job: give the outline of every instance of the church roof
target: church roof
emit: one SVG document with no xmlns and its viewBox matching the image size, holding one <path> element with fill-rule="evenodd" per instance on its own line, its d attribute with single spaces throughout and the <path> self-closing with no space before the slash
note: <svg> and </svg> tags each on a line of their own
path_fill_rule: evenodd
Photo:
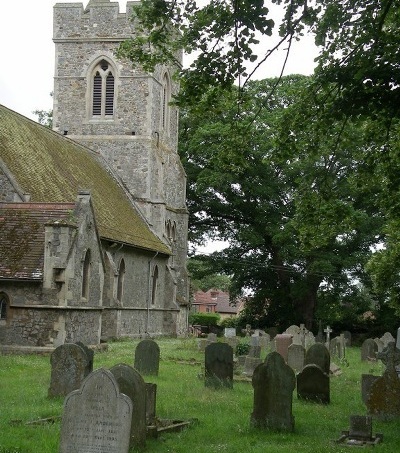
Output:
<svg viewBox="0 0 400 453">
<path fill-rule="evenodd" d="M 77 226 L 72 221 L 71 213 L 75 208 L 75 203 L 0 203 L 0 229 L 1 233 L 0 250 L 0 279 L 18 279 L 41 280 L 43 276 L 45 231 L 45 226 L 51 224 Z"/>
<path fill-rule="evenodd" d="M 112 174 L 104 160 L 99 154 L 1 105 L 0 106 L 0 169 L 2 163 L 15 181 L 14 185 L 24 194 L 29 194 L 31 202 L 44 203 L 66 203 L 75 201 L 79 190 L 90 190 L 100 236 L 111 241 L 125 243 L 140 248 L 170 254 L 170 250 L 150 229 L 148 225 Z"/>
</svg>

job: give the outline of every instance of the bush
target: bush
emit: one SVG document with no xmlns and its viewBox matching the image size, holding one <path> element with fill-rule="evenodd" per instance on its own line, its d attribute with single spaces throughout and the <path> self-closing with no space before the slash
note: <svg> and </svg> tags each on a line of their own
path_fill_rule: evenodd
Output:
<svg viewBox="0 0 400 453">
<path fill-rule="evenodd" d="M 238 343 L 236 347 L 236 355 L 238 356 L 242 355 L 246 355 L 248 354 L 250 349 L 250 345 L 247 343 L 246 343 L 240 342 L 242 343 Z"/>
<path fill-rule="evenodd" d="M 216 326 L 220 320 L 220 315 L 217 313 L 203 313 L 197 312 L 199 313 L 194 313 L 189 315 L 189 322 L 191 325 L 212 326 Z"/>
</svg>

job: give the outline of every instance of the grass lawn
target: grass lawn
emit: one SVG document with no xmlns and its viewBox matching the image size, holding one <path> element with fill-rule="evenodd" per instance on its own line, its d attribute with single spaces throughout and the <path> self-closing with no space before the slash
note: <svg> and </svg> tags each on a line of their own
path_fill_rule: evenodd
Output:
<svg viewBox="0 0 400 453">
<path fill-rule="evenodd" d="M 157 417 L 172 419 L 195 419 L 199 421 L 182 432 L 165 434 L 157 439 L 148 439 L 146 451 L 158 453 L 208 453 L 227 452 L 231 453 L 256 452 L 306 453 L 347 452 L 353 447 L 335 444 L 334 440 L 339 438 L 342 431 L 349 429 L 349 419 L 351 415 L 366 415 L 366 409 L 361 398 L 361 374 L 366 373 L 381 375 L 383 370 L 381 362 L 374 363 L 360 362 L 360 348 L 348 348 L 346 354 L 347 364 L 340 364 L 343 374 L 331 378 L 331 404 L 323 405 L 299 401 L 295 390 L 293 394 L 293 414 L 295 418 L 295 431 L 291 433 L 279 433 L 264 431 L 250 427 L 250 416 L 253 404 L 253 388 L 250 381 L 235 381 L 232 389 L 215 390 L 205 387 L 202 379 L 204 356 L 198 349 L 196 339 L 157 339 L 161 352 L 160 372 L 157 377 L 144 376 L 144 381 L 157 383 Z M 63 398 L 48 398 L 47 394 L 50 383 L 50 357 L 45 355 L 0 355 L 0 453 L 58 453 L 59 446 L 60 422 L 57 418 L 62 414 Z M 110 368 L 118 363 L 124 363 L 133 366 L 135 348 L 138 342 L 130 340 L 110 343 L 107 352 L 95 352 L 94 368 Z M 385 422 L 373 420 L 373 434 L 383 433 L 383 443 L 374 447 L 374 451 L 392 453 L 399 451 L 400 431 L 400 420 Z M 57 417 L 53 423 L 36 424 L 32 422 L 49 417 Z"/>
</svg>

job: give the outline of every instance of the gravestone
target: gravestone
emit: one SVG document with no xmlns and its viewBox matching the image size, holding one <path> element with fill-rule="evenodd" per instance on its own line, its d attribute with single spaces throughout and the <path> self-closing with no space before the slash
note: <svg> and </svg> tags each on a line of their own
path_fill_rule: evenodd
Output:
<svg viewBox="0 0 400 453">
<path fill-rule="evenodd" d="M 385 333 L 380 339 L 383 343 L 384 344 L 384 348 L 388 346 L 389 343 L 397 341 L 395 339 L 390 332 L 385 332 Z"/>
<path fill-rule="evenodd" d="M 292 335 L 292 336 L 296 334 L 300 334 L 300 327 L 296 325 L 292 325 L 286 329 L 284 333 L 285 334 Z"/>
<path fill-rule="evenodd" d="M 362 400 L 366 405 L 367 403 L 372 385 L 380 376 L 373 375 L 369 374 L 362 374 L 361 377 L 361 394 Z"/>
<path fill-rule="evenodd" d="M 397 349 L 394 342 L 389 342 L 388 346 L 377 356 L 387 366 L 382 376 L 377 379 L 371 386 L 366 403 L 367 409 L 369 414 L 383 420 L 388 420 L 400 418 L 400 381 L 396 371 L 396 367 L 400 362 L 400 350 Z"/>
<path fill-rule="evenodd" d="M 292 401 L 296 380 L 294 372 L 285 362 L 282 356 L 277 352 L 272 352 L 266 356 L 265 362 L 257 366 L 253 374 L 252 383 L 254 390 L 253 410 L 250 422 L 252 426 L 267 429 L 283 431 L 294 431 L 294 418 L 292 412 Z"/>
<path fill-rule="evenodd" d="M 316 343 L 316 340 L 313 333 L 311 331 L 307 331 L 309 332 L 306 332 L 304 340 L 304 346 L 306 350 L 311 346 Z"/>
<path fill-rule="evenodd" d="M 313 364 L 319 366 L 325 374 L 326 373 L 329 377 L 330 369 L 330 355 L 328 350 L 324 344 L 320 343 L 316 343 L 311 346 L 306 352 L 305 358 L 304 365 Z"/>
<path fill-rule="evenodd" d="M 243 373 L 247 376 L 253 376 L 254 371 L 257 366 L 263 362 L 261 358 L 246 356 L 244 364 L 244 369 Z"/>
<path fill-rule="evenodd" d="M 236 348 L 240 341 L 238 337 L 226 337 L 224 342 L 231 346 L 234 351 L 236 351 Z"/>
<path fill-rule="evenodd" d="M 377 346 L 377 351 L 378 353 L 383 351 L 384 347 L 384 345 L 383 341 L 379 338 L 374 338 L 374 340 Z"/>
<path fill-rule="evenodd" d="M 373 339 L 369 338 L 364 341 L 361 347 L 361 361 L 374 360 L 376 359 L 376 355 L 378 351 L 378 347 L 376 343 Z"/>
<path fill-rule="evenodd" d="M 94 351 L 88 347 L 83 343 L 78 341 L 78 342 L 75 343 L 82 348 L 85 352 L 87 356 L 88 361 L 87 366 L 86 375 L 90 374 L 93 370 L 94 360 Z"/>
<path fill-rule="evenodd" d="M 270 348 L 270 335 L 266 333 L 262 335 L 261 334 L 259 341 L 260 341 L 260 345 L 262 349 L 267 350 Z"/>
<path fill-rule="evenodd" d="M 134 368 L 142 375 L 153 375 L 157 376 L 159 371 L 160 351 L 159 345 L 153 340 L 149 339 L 146 339 L 139 342 L 137 346 L 135 351 Z"/>
<path fill-rule="evenodd" d="M 319 321 L 319 327 L 317 335 L 315 338 L 315 341 L 318 343 L 324 343 L 324 341 L 325 341 L 322 327 L 322 323 L 323 322 Z"/>
<path fill-rule="evenodd" d="M 155 423 L 156 417 L 156 405 L 157 385 L 154 383 L 145 383 L 146 389 L 146 424 L 148 425 L 152 425 Z"/>
<path fill-rule="evenodd" d="M 343 334 L 345 339 L 346 345 L 346 347 L 351 347 L 352 343 L 352 335 L 350 331 L 344 331 L 342 332 Z"/>
<path fill-rule="evenodd" d="M 253 334 L 250 338 L 250 350 L 249 348 L 248 356 L 255 358 L 260 358 L 261 353 L 260 336 L 258 335 Z"/>
<path fill-rule="evenodd" d="M 292 335 L 288 334 L 278 334 L 275 336 L 275 340 L 276 352 L 277 352 L 282 356 L 285 362 L 287 362 L 288 347 L 292 344 Z"/>
<path fill-rule="evenodd" d="M 146 385 L 140 373 L 132 367 L 126 364 L 121 363 L 113 366 L 110 370 L 117 382 L 119 388 L 119 392 L 128 396 L 131 400 L 133 404 L 133 408 L 131 420 L 131 433 L 130 446 L 141 449 L 145 447 L 146 443 Z"/>
<path fill-rule="evenodd" d="M 297 376 L 297 393 L 298 399 L 325 404 L 330 404 L 330 379 L 328 374 L 324 373 L 320 367 L 314 364 L 307 364 Z"/>
<path fill-rule="evenodd" d="M 338 359 L 342 359 L 345 358 L 345 338 L 343 334 L 341 334 L 341 335 L 332 339 L 329 346 L 329 350 L 331 357 L 334 356 L 338 358 Z"/>
<path fill-rule="evenodd" d="M 50 358 L 51 368 L 50 386 L 48 392 L 48 397 L 65 396 L 74 390 L 79 389 L 85 377 L 89 374 L 90 366 L 87 353 L 85 351 L 81 346 L 73 343 L 67 343 L 57 347 L 52 353 Z"/>
<path fill-rule="evenodd" d="M 396 345 L 397 349 L 400 349 L 400 326 L 397 330 Z"/>
<path fill-rule="evenodd" d="M 330 336 L 333 331 L 332 330 L 330 327 L 331 326 L 327 326 L 324 330 L 325 334 L 326 334 L 326 338 L 325 343 L 329 349 L 330 340 Z"/>
<path fill-rule="evenodd" d="M 231 337 L 236 337 L 236 328 L 225 328 L 224 331 L 224 337 L 230 338 Z"/>
<path fill-rule="evenodd" d="M 206 347 L 205 354 L 205 387 L 221 388 L 222 387 L 233 388 L 233 351 L 232 347 L 225 343 L 220 343 L 212 343 Z"/>
<path fill-rule="evenodd" d="M 100 368 L 86 377 L 80 389 L 73 391 L 65 398 L 61 425 L 60 448 L 59 453 L 128 453 L 130 442 L 130 436 L 132 412 L 132 401 L 128 396 L 119 392 L 119 388 L 116 380 L 111 372 Z"/>
<path fill-rule="evenodd" d="M 296 373 L 302 371 L 303 367 L 304 367 L 305 353 L 305 349 L 302 345 L 298 344 L 291 344 L 288 348 L 288 358 L 287 362 L 288 364 Z"/>
</svg>

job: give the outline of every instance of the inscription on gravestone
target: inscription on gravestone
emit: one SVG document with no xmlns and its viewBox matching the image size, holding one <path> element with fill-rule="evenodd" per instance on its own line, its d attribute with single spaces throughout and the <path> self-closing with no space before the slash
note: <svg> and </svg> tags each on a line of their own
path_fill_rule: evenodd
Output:
<svg viewBox="0 0 400 453">
<path fill-rule="evenodd" d="M 132 411 L 132 400 L 126 395 L 120 393 L 116 380 L 110 371 L 103 369 L 98 369 L 90 374 L 84 381 L 81 388 L 70 393 L 65 399 L 61 426 L 60 453 L 127 453 L 129 449 Z"/>
</svg>

